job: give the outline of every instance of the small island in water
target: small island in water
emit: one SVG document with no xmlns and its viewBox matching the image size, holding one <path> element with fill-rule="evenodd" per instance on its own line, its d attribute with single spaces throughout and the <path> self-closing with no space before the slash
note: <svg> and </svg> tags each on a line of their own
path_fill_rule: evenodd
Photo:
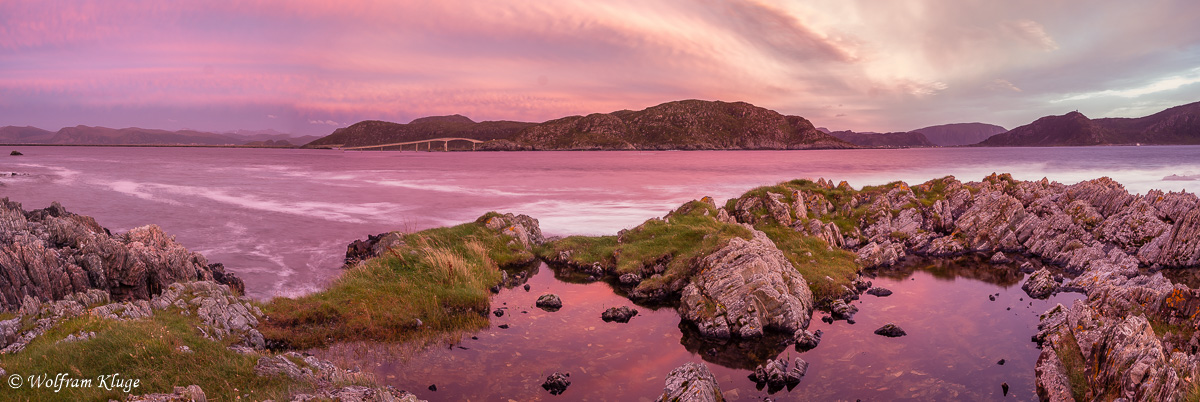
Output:
<svg viewBox="0 0 1200 402">
<path fill-rule="evenodd" d="M 857 314 L 872 314 L 863 297 L 885 298 L 902 289 L 879 286 L 910 261 L 970 260 L 980 274 L 1021 289 L 1031 302 L 1065 294 L 1080 294 L 1067 304 L 1046 305 L 1028 342 L 1041 350 L 1022 369 L 1033 381 L 994 384 L 988 391 L 943 387 L 946 393 L 928 397 L 983 397 L 1001 392 L 1052 400 L 1181 400 L 1200 396 L 1200 336 L 1197 332 L 1200 292 L 1168 278 L 1173 271 L 1200 265 L 1200 199 L 1186 192 L 1132 194 L 1111 179 L 1101 178 L 1068 185 L 1045 180 L 1025 181 L 997 173 L 972 183 L 947 177 L 914 185 L 898 182 L 855 189 L 843 182 L 796 180 L 758 188 L 721 203 L 707 197 L 685 203 L 664 216 L 612 235 L 545 238 L 534 217 L 493 212 L 461 225 L 411 232 L 384 232 L 347 245 L 344 272 L 320 292 L 259 302 L 243 297 L 244 286 L 237 275 L 187 249 L 152 224 L 115 235 L 89 217 L 71 213 L 58 204 L 31 211 L 4 198 L 0 208 L 4 246 L 0 251 L 0 310 L 0 369 L 10 373 L 92 373 L 114 371 L 137 381 L 129 400 L 250 399 L 418 400 L 455 391 L 443 385 L 399 390 L 374 368 L 352 367 L 345 363 L 371 359 L 335 351 L 395 347 L 469 349 L 473 340 L 509 329 L 511 316 L 563 317 L 557 330 L 568 334 L 666 319 L 665 336 L 676 336 L 698 359 L 644 379 L 663 392 L 650 395 L 619 394 L 622 399 L 725 400 L 757 391 L 784 398 L 814 370 L 834 370 L 805 360 L 838 338 L 812 329 L 817 322 L 854 324 Z M 493 374 L 515 384 L 533 377 L 543 394 L 572 396 L 572 390 L 626 385 L 589 383 L 598 374 L 566 364 L 541 367 L 538 373 Z M 603 283 L 612 290 L 603 309 L 572 293 L 555 294 L 530 287 L 542 263 L 567 283 Z M 891 323 L 862 329 L 881 343 L 921 336 L 923 322 L 897 315 Z M 69 387 L 70 381 L 90 380 L 81 376 L 65 380 L 62 396 L 73 399 L 121 398 L 131 391 L 123 388 Z M 19 398 L 40 398 L 45 390 L 31 386 L 7 391 Z M 742 379 L 717 379 L 726 369 L 742 373 Z M 590 306 L 576 320 L 573 303 Z M 527 294 L 520 305 L 506 294 Z M 588 351 L 618 347 L 588 344 Z"/>
</svg>

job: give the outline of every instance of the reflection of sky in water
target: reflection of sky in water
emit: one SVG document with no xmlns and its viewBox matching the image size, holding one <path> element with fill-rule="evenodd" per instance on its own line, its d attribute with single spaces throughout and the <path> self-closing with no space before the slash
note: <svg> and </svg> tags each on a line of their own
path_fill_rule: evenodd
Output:
<svg viewBox="0 0 1200 402">
<path fill-rule="evenodd" d="M 661 393 L 667 372 L 689 361 L 707 361 L 729 401 L 761 400 L 767 394 L 746 378 L 751 368 L 769 358 L 799 356 L 811 364 L 807 375 L 796 389 L 774 394 L 776 400 L 830 400 L 985 400 L 1002 398 L 1000 382 L 1011 385 L 1010 396 L 1022 400 L 1035 400 L 1033 370 L 1039 350 L 1028 339 L 1036 332 L 1037 316 L 1056 303 L 1068 304 L 1081 295 L 1063 294 L 1046 301 L 1032 301 L 1016 286 L 1024 276 L 1010 267 L 997 269 L 968 263 L 939 263 L 926 272 L 924 266 L 892 271 L 889 276 L 874 279 L 875 284 L 895 291 L 891 297 L 862 296 L 854 325 L 841 321 L 826 325 L 816 315 L 809 329 L 825 332 L 819 347 L 799 354 L 792 348 L 755 344 L 694 346 L 699 342 L 681 333 L 679 317 L 671 307 L 655 310 L 636 306 L 640 313 L 627 324 L 604 323 L 599 316 L 606 308 L 633 304 L 617 294 L 606 283 L 574 284 L 554 280 L 552 271 L 543 265 L 530 280 L 531 292 L 518 287 L 493 296 L 492 308 L 506 308 L 504 317 L 489 316 L 494 327 L 426 348 L 400 345 L 341 345 L 317 354 L 371 371 L 386 384 L 413 391 L 430 400 L 554 400 L 540 385 L 554 371 L 569 372 L 572 384 L 561 397 L 567 400 L 651 400 Z M 545 312 L 533 306 L 535 299 L 545 293 L 559 294 L 565 306 L 557 312 Z M 904 338 L 883 338 L 872 331 L 890 321 L 909 332 Z M 438 385 L 436 393 L 425 389 L 431 384 Z M 995 302 L 987 297 L 999 293 Z"/>
<path fill-rule="evenodd" d="M 993 172 L 1010 172 L 1020 179 L 1034 180 L 1046 177 L 1066 184 L 1109 175 L 1137 193 L 1153 188 L 1196 191 L 1200 180 L 1162 180 L 1171 175 L 1188 176 L 1200 174 L 1199 146 L 1186 147 L 978 148 L 877 150 L 692 152 L 545 152 L 523 153 L 483 152 L 444 153 L 348 152 L 305 150 L 64 147 L 13 147 L 27 155 L 19 159 L 0 159 L 0 171 L 28 174 L 0 179 L 2 194 L 35 209 L 57 200 L 72 211 L 96 217 L 99 223 L 119 232 L 153 222 L 191 248 L 243 275 L 250 295 L 258 298 L 314 290 L 338 272 L 345 244 L 370 234 L 393 230 L 412 230 L 463 223 L 491 210 L 527 214 L 539 219 L 546 235 L 611 234 L 667 212 L 686 201 L 710 195 L 721 202 L 755 187 L 798 178 L 844 180 L 857 187 L 901 180 L 916 183 L 947 175 L 974 182 Z"/>
</svg>

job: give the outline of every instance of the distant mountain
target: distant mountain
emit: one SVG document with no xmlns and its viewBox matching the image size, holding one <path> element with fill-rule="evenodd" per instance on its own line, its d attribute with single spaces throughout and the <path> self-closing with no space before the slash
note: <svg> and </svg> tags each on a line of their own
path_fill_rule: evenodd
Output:
<svg viewBox="0 0 1200 402">
<path fill-rule="evenodd" d="M 779 149 L 852 148 L 856 146 L 819 131 L 806 119 L 796 116 L 784 116 L 774 111 L 742 102 L 684 100 L 665 103 L 639 111 L 624 110 L 606 114 L 597 113 L 585 116 L 572 116 L 553 120 L 525 129 L 511 139 L 515 143 L 536 150 L 614 150 L 623 149 L 660 150 L 683 149 Z"/>
<path fill-rule="evenodd" d="M 991 124 L 979 123 L 956 123 L 952 124 L 938 125 L 917 129 L 912 131 L 922 133 L 932 143 L 938 146 L 959 146 L 976 144 L 994 135 L 1008 131 L 1003 127 Z"/>
<path fill-rule="evenodd" d="M 816 130 L 820 131 L 824 133 L 829 134 L 832 132 L 831 130 L 825 127 L 816 127 Z"/>
<path fill-rule="evenodd" d="M 927 139 L 923 133 L 917 132 L 902 132 L 882 133 L 864 132 L 860 133 L 846 130 L 848 131 L 838 131 L 829 133 L 830 135 L 856 145 L 867 147 L 931 147 L 936 145 Z"/>
<path fill-rule="evenodd" d="M 403 124 L 375 121 L 365 121 L 334 131 L 331 135 L 304 145 L 308 148 L 361 146 L 403 142 L 442 137 L 462 137 L 488 141 L 479 148 L 487 150 L 643 150 L 700 149 L 775 149 L 852 148 L 856 146 L 816 130 L 809 121 L 797 116 L 787 116 L 743 102 L 685 100 L 665 103 L 639 111 L 623 110 L 606 114 L 598 113 L 585 116 L 571 116 L 540 123 L 524 123 L 504 121 L 478 123 L 459 115 L 422 118 Z"/>
<path fill-rule="evenodd" d="M 269 147 L 295 147 L 295 145 L 290 142 L 286 140 L 268 140 L 264 141 L 254 141 L 242 144 L 246 146 Z"/>
<path fill-rule="evenodd" d="M 311 148 L 347 147 L 395 143 L 447 137 L 468 138 L 479 140 L 490 140 L 510 138 L 518 132 L 536 124 L 531 123 L 508 121 L 492 121 L 476 122 L 464 116 L 458 115 L 419 118 L 405 124 L 371 120 L 359 122 L 348 127 L 337 129 L 331 134 L 308 143 L 302 147 Z"/>
<path fill-rule="evenodd" d="M 53 132 L 34 127 L 27 126 L 23 127 L 11 126 L 0 127 L 0 142 L 9 143 L 40 143 L 48 140 L 56 134 Z"/>
<path fill-rule="evenodd" d="M 172 131 L 151 129 L 133 128 L 114 129 L 110 128 L 86 126 L 81 125 L 74 127 L 67 127 L 60 130 L 52 137 L 43 143 L 54 144 L 126 145 L 172 144 L 191 145 L 216 145 L 239 144 L 245 142 L 228 136 L 218 134 L 188 130 Z"/>
<path fill-rule="evenodd" d="M 995 135 L 980 143 L 981 146 L 1071 146 L 1094 145 L 1153 144 L 1167 145 L 1200 144 L 1200 102 L 1170 108 L 1155 114 L 1139 118 L 1112 118 L 1090 119 L 1077 111 L 1058 116 L 1049 116 L 1041 118 L 1027 125 L 1015 128 L 1007 132 Z"/>
</svg>

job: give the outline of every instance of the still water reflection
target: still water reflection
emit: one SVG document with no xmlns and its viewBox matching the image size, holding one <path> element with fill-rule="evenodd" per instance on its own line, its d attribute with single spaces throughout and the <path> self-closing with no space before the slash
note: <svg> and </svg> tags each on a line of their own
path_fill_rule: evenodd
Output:
<svg viewBox="0 0 1200 402">
<path fill-rule="evenodd" d="M 626 324 L 602 322 L 599 314 L 611 306 L 634 305 L 605 283 L 571 283 L 557 279 L 552 270 L 543 265 L 529 278 L 530 292 L 518 287 L 504 290 L 492 298 L 493 307 L 506 310 L 502 317 L 491 316 L 492 328 L 428 347 L 369 344 L 339 345 L 316 354 L 375 373 L 383 383 L 413 391 L 425 399 L 474 401 L 493 400 L 654 400 L 662 391 L 667 372 L 688 361 L 707 361 L 729 401 L 761 400 L 768 393 L 746 378 L 754 366 L 777 356 L 800 356 L 811 364 L 808 374 L 797 388 L 769 395 L 777 400 L 1001 400 L 1001 382 L 1010 384 L 1009 398 L 1035 401 L 1033 367 L 1039 352 L 1029 338 L 1036 332 L 1037 316 L 1055 303 L 1068 303 L 1081 295 L 1061 294 L 1046 301 L 1031 300 L 1018 287 L 1025 276 L 1010 266 L 993 266 L 969 258 L 955 262 L 938 261 L 913 263 L 883 272 L 872 281 L 895 292 L 889 297 L 862 296 L 854 325 L 841 320 L 831 324 L 815 319 L 809 329 L 825 331 L 821 345 L 802 353 L 771 340 L 746 344 L 718 344 L 699 339 L 671 308 L 652 309 L 638 305 L 639 314 Z M 554 371 L 569 372 L 571 385 L 563 395 L 553 397 L 539 386 Z M 547 312 L 533 306 L 538 296 L 549 292 L 560 296 L 565 306 L 557 312 Z M 872 332 L 890 321 L 904 328 L 908 336 L 887 339 Z"/>
</svg>

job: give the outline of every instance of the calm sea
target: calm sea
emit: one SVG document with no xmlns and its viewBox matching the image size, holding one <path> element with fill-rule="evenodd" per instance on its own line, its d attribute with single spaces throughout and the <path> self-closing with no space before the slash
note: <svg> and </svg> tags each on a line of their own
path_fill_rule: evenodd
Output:
<svg viewBox="0 0 1200 402">
<path fill-rule="evenodd" d="M 1113 177 L 1135 193 L 1153 189 L 1194 191 L 1200 183 L 1200 147 L 1126 147 L 772 151 L 589 152 L 465 152 L 447 153 L 348 152 L 324 150 L 81 147 L 9 147 L 26 155 L 0 157 L 0 194 L 34 210 L 57 200 L 70 211 L 95 217 L 99 223 L 117 232 L 156 223 L 189 248 L 223 264 L 246 280 L 248 295 L 258 298 L 305 293 L 319 288 L 338 272 L 347 242 L 391 230 L 413 230 L 468 221 L 490 210 L 528 214 L 538 219 L 547 235 L 610 234 L 664 213 L 686 201 L 708 195 L 722 201 L 757 186 L 799 178 L 845 180 L 856 187 L 899 180 L 915 183 L 947 175 L 971 182 L 993 172 L 1009 172 L 1019 179 L 1049 178 L 1067 184 L 1102 176 Z"/>
</svg>

